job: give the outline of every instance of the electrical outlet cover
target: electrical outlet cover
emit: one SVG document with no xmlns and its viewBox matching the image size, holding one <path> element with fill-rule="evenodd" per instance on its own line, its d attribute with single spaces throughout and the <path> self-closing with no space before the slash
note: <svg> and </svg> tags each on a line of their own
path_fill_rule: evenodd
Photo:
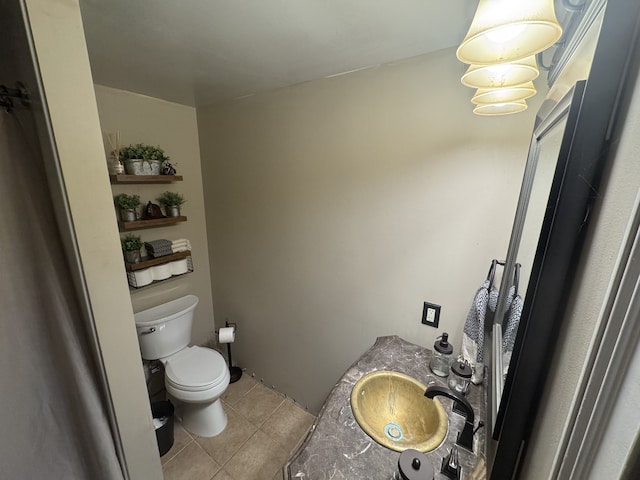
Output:
<svg viewBox="0 0 640 480">
<path fill-rule="evenodd" d="M 441 306 L 427 302 L 424 302 L 423 308 L 422 321 L 421 323 L 438 329 Z"/>
</svg>

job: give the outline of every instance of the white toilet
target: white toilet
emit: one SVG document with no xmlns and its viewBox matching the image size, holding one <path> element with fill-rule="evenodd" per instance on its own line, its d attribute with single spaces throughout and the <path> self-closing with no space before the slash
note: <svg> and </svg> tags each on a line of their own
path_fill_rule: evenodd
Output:
<svg viewBox="0 0 640 480">
<path fill-rule="evenodd" d="M 190 346 L 194 310 L 199 300 L 195 295 L 188 295 L 167 303 L 136 313 L 135 320 L 139 343 L 143 359 L 161 361 L 165 368 L 165 386 L 168 393 L 177 403 L 178 410 L 182 412 L 182 424 L 189 431 L 199 436 L 210 437 L 220 434 L 226 428 L 227 418 L 219 398 L 229 385 L 230 373 L 224 358 L 218 352 L 204 347 Z"/>
</svg>

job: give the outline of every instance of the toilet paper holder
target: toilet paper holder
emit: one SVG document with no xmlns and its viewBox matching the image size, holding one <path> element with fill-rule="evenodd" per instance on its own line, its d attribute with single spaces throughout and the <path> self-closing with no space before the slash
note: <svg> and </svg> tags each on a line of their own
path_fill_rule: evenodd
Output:
<svg viewBox="0 0 640 480">
<path fill-rule="evenodd" d="M 242 369 L 239 367 L 233 365 L 231 351 L 231 344 L 235 339 L 235 334 L 237 330 L 237 324 L 233 323 L 229 323 L 227 319 L 225 322 L 225 328 L 233 328 L 233 332 L 234 336 L 228 343 L 227 341 L 228 364 L 230 375 L 230 383 L 236 382 L 241 378 L 242 374 Z M 215 331 L 219 335 L 219 331 Z"/>
</svg>

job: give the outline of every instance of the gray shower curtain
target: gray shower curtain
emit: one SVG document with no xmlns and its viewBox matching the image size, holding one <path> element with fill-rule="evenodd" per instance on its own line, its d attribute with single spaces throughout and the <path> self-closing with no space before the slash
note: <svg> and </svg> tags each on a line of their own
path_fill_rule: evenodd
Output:
<svg viewBox="0 0 640 480">
<path fill-rule="evenodd" d="M 61 191 L 50 190 L 53 158 L 52 143 L 43 135 L 44 103 L 38 98 L 36 76 L 18 1 L 0 0 L 0 85 L 14 86 L 16 80 L 23 81 L 32 94 L 31 108 L 19 106 L 11 113 L 0 110 L 0 346 L 0 479 L 122 479 L 126 477 L 126 468 L 119 459 L 119 439 L 111 411 L 111 404 L 102 368 L 89 310 L 82 292 L 82 275 L 74 258 L 73 237 L 70 224 L 63 220 L 54 207 L 65 201 Z"/>
<path fill-rule="evenodd" d="M 2 169 L 0 176 L 0 206 L 2 213 L 0 224 L 0 290 L 1 294 L 0 375 L 2 390 L 0 397 L 0 458 L 1 478 L 20 479 L 114 479 L 123 478 L 108 417 L 108 401 L 99 380 L 99 358 L 92 347 L 89 319 L 83 317 L 55 217 L 38 147 L 28 121 L 28 112 L 0 113 L 0 154 Z"/>
</svg>

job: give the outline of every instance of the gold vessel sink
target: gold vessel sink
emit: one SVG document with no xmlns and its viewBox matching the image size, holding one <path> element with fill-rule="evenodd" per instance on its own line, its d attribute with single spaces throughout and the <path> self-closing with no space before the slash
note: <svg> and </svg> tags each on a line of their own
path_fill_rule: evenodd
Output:
<svg viewBox="0 0 640 480">
<path fill-rule="evenodd" d="M 364 431 L 378 443 L 390 449 L 401 452 L 407 449 L 413 449 L 423 452 L 428 452 L 438 447 L 446 437 L 448 426 L 448 419 L 445 411 L 438 399 L 429 399 L 424 396 L 426 387 L 415 379 L 399 372 L 385 371 L 376 371 L 363 376 L 354 386 L 351 393 L 351 405 L 356 421 Z"/>
</svg>

